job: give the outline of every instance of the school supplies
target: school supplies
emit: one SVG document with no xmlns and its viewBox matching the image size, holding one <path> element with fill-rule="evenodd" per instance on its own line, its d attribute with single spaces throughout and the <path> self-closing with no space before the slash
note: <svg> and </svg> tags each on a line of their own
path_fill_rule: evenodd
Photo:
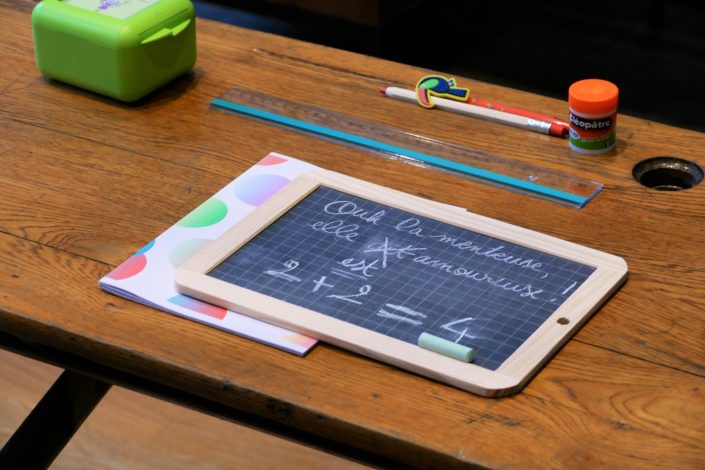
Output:
<svg viewBox="0 0 705 470">
<path fill-rule="evenodd" d="M 221 235 L 244 217 L 279 191 L 300 175 L 319 168 L 285 155 L 271 153 L 238 177 L 118 266 L 99 281 L 100 288 L 116 295 L 186 318 L 246 337 L 299 355 L 305 354 L 316 344 L 316 340 L 260 321 L 233 311 L 180 294 L 176 290 L 174 283 L 174 270 L 196 252 Z M 462 208 L 436 203 L 438 207 L 463 212 Z"/>
<path fill-rule="evenodd" d="M 434 107 L 443 110 L 487 120 L 540 133 L 562 137 L 564 133 L 562 126 L 553 122 L 517 114 L 513 114 L 488 107 L 483 107 L 448 99 L 438 97 L 433 99 Z M 388 97 L 414 103 L 417 102 L 418 97 L 416 92 L 397 87 L 382 87 L 379 92 Z"/>
<path fill-rule="evenodd" d="M 570 148 L 576 152 L 586 154 L 599 154 L 611 151 L 616 146 L 616 128 L 618 97 L 619 93 L 618 87 L 609 81 L 598 79 L 586 79 L 574 83 L 569 87 L 570 132 L 569 143 Z"/>
<path fill-rule="evenodd" d="M 32 20 L 37 66 L 45 76 L 128 102 L 136 100 L 192 68 L 196 59 L 195 15 L 192 3 L 187 0 L 43 0 L 33 10 Z"/>
<path fill-rule="evenodd" d="M 440 207 L 436 203 L 336 173 L 319 171 L 301 176 L 176 270 L 176 285 L 180 292 L 302 333 L 484 396 L 499 396 L 517 392 L 550 357 L 624 281 L 628 267 L 621 258 L 481 216 Z"/>
<path fill-rule="evenodd" d="M 457 87 L 454 79 L 436 75 L 431 75 L 421 78 L 416 86 L 417 101 L 422 107 L 431 108 L 435 106 L 435 103 L 431 97 L 441 97 L 459 101 L 466 101 L 469 95 L 469 89 L 460 87 Z"/>
<path fill-rule="evenodd" d="M 100 280 L 99 284 L 102 289 L 119 296 L 195 321 L 264 343 L 301 356 L 316 344 L 316 340 L 251 318 L 242 314 L 180 294 L 174 286 L 174 270 L 194 253 L 222 234 L 298 176 L 317 168 L 312 165 L 280 154 L 272 153 L 223 188 Z"/>
<path fill-rule="evenodd" d="M 446 172 L 579 208 L 584 206 L 604 188 L 601 183 L 595 182 L 503 158 L 499 156 L 418 135 L 349 116 L 253 91 L 233 88 L 220 97 L 213 100 L 211 104 L 218 109 L 279 125 L 309 134 L 367 150 L 379 155 L 415 165 Z"/>
<path fill-rule="evenodd" d="M 548 115 L 524 109 L 488 101 L 482 98 L 476 96 L 474 97 L 469 97 L 466 101 L 468 104 L 493 109 L 507 113 L 523 116 L 552 123 L 549 129 L 550 136 L 551 135 L 564 138 L 568 135 L 570 124 L 564 121 Z"/>
<path fill-rule="evenodd" d="M 428 108 L 436 107 L 435 97 L 446 98 L 485 108 L 549 123 L 548 134 L 563 138 L 568 134 L 569 124 L 565 122 L 550 116 L 516 107 L 512 107 L 487 101 L 477 96 L 473 97 L 469 96 L 469 89 L 456 86 L 455 78 L 449 78 L 438 75 L 431 75 L 423 77 L 417 84 L 415 90 L 417 102 L 423 107 Z M 390 97 L 409 101 L 408 96 L 397 96 L 391 92 Z M 388 87 L 382 87 L 379 91 L 385 95 Z"/>
</svg>

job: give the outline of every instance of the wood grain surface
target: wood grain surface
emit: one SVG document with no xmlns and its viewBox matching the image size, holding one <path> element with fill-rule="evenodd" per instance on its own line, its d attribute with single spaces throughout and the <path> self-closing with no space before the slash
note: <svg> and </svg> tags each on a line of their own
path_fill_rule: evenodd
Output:
<svg viewBox="0 0 705 470">
<path fill-rule="evenodd" d="M 630 176 L 635 163 L 657 155 L 677 155 L 705 166 L 705 135 L 619 115 L 617 151 L 601 156 L 582 156 L 569 151 L 567 141 L 460 116 L 438 114 L 379 96 L 379 85 L 412 86 L 425 70 L 201 20 L 197 24 L 199 58 L 194 70 L 135 106 L 123 104 L 41 77 L 34 63 L 30 18 L 32 2 L 0 0 L 0 133 L 0 329 L 18 337 L 92 359 L 113 368 L 191 392 L 212 401 L 418 467 L 449 468 L 471 465 L 502 468 L 549 467 L 702 468 L 705 464 L 705 260 L 705 184 L 686 191 L 664 192 L 645 189 Z M 593 317 L 519 395 L 503 399 L 481 398 L 327 345 L 319 345 L 305 359 L 106 294 L 97 287 L 98 279 L 270 151 L 279 151 L 331 170 L 445 203 L 623 257 L 631 270 L 626 285 Z M 506 158 L 603 182 L 606 190 L 581 210 L 400 163 L 207 108 L 209 101 L 234 86 L 253 89 L 492 152 Z M 565 102 L 463 78 L 462 82 L 481 97 L 561 116 L 568 112 Z"/>
<path fill-rule="evenodd" d="M 275 468 L 362 470 L 370 468 L 324 453 L 201 413 L 119 387 L 114 386 L 84 423 L 68 445 L 51 466 L 52 470 L 115 469 L 148 470 L 161 468 L 178 469 L 235 469 L 264 470 Z M 0 350 L 0 398 L 3 404 L 0 413 L 0 447 L 8 439 L 44 393 L 59 376 L 61 369 L 21 356 Z"/>
</svg>

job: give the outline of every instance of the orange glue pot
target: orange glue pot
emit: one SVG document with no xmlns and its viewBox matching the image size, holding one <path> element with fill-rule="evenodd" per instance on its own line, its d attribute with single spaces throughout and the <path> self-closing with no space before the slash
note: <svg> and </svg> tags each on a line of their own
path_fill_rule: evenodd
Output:
<svg viewBox="0 0 705 470">
<path fill-rule="evenodd" d="M 572 150 L 585 154 L 597 154 L 609 152 L 615 147 L 616 137 L 616 123 L 619 87 L 608 81 L 599 79 L 587 79 L 573 83 L 569 89 L 570 126 L 569 135 L 569 144 Z"/>
</svg>

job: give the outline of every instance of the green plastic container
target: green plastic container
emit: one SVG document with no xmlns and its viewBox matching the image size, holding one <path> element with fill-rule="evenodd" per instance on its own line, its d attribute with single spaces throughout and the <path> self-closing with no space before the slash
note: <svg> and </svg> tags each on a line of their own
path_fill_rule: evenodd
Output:
<svg viewBox="0 0 705 470">
<path fill-rule="evenodd" d="M 43 0 L 33 10 L 32 19 L 37 66 L 48 77 L 127 102 L 135 101 L 192 68 L 196 60 L 195 15 L 191 0 Z"/>
</svg>

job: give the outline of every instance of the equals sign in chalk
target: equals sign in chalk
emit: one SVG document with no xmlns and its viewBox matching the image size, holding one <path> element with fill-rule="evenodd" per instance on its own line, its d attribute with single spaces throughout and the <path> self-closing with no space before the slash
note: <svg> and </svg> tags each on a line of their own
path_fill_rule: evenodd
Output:
<svg viewBox="0 0 705 470">
<path fill-rule="evenodd" d="M 419 347 L 444 355 L 463 362 L 472 362 L 475 357 L 475 350 L 472 348 L 464 346 L 425 332 L 419 336 L 417 343 Z"/>
</svg>

